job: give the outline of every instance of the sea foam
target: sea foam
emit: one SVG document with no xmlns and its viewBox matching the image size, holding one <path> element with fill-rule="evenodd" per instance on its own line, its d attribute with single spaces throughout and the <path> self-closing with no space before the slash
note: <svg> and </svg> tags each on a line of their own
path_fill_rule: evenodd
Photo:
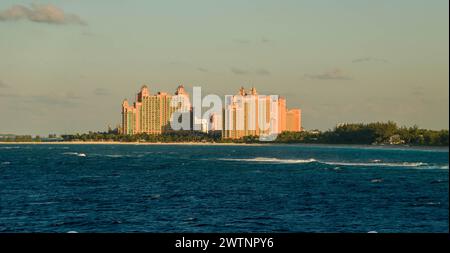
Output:
<svg viewBox="0 0 450 253">
<path fill-rule="evenodd" d="M 223 158 L 218 160 L 227 161 L 235 161 L 252 162 L 271 163 L 287 163 L 291 164 L 300 163 L 307 163 L 316 162 L 316 160 L 314 159 L 281 159 L 275 158 L 261 157 L 258 157 L 254 158 L 245 159 L 231 158 Z"/>
<path fill-rule="evenodd" d="M 85 153 L 71 152 L 66 152 L 62 154 L 67 155 L 71 155 L 81 157 L 86 157 L 86 154 Z"/>
<path fill-rule="evenodd" d="M 382 162 L 379 160 L 372 160 L 369 162 L 359 162 L 337 161 L 326 161 L 318 160 L 313 158 L 305 159 L 284 159 L 269 157 L 258 157 L 254 158 L 221 158 L 217 160 L 226 161 L 248 162 L 261 163 L 268 163 L 291 164 L 297 164 L 312 163 L 314 162 L 327 165 L 338 166 L 361 167 L 404 167 L 420 169 L 447 169 L 448 171 L 449 165 L 436 165 L 430 164 L 423 162 Z"/>
</svg>

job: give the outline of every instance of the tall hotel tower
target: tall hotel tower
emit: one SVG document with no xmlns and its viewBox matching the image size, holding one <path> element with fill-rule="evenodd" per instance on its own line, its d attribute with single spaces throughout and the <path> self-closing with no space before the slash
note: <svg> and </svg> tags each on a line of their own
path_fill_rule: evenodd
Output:
<svg viewBox="0 0 450 253">
<path fill-rule="evenodd" d="M 242 86 L 238 94 L 234 96 L 227 96 L 224 111 L 224 126 L 222 134 L 223 138 L 234 139 L 238 139 L 245 136 L 257 136 L 276 133 L 278 134 L 284 131 L 301 131 L 301 113 L 300 109 L 293 109 L 288 111 L 286 107 L 286 98 L 280 97 L 272 103 L 270 96 L 259 96 L 255 88 L 251 88 L 248 93 Z M 271 104 L 276 104 L 276 110 L 271 109 Z M 273 113 L 275 118 L 271 118 Z M 271 128 L 268 127 L 272 124 Z"/>
<path fill-rule="evenodd" d="M 125 98 L 122 104 L 122 134 L 136 134 L 140 133 L 159 134 L 170 129 L 170 122 L 172 113 L 180 109 L 188 113 L 191 109 L 191 107 L 188 94 L 182 85 L 180 85 L 175 93 L 175 97 L 164 92 L 159 92 L 152 96 L 148 88 L 145 84 L 136 97 L 136 102 L 131 106 Z"/>
</svg>

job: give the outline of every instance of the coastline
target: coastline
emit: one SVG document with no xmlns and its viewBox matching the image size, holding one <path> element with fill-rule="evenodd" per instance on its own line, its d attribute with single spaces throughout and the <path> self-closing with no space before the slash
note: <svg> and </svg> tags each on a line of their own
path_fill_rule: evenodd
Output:
<svg viewBox="0 0 450 253">
<path fill-rule="evenodd" d="M 15 145 L 204 145 L 227 146 L 263 146 L 267 144 L 253 143 L 223 143 L 201 142 L 127 142 L 107 141 L 103 142 L 99 141 L 62 141 L 60 142 L 0 142 L 0 145 L 8 145 L 6 144 Z"/>
<path fill-rule="evenodd" d="M 199 146 L 266 146 L 281 145 L 292 146 L 315 147 L 355 148 L 391 149 L 395 149 L 402 150 L 400 149 L 421 150 L 440 150 L 449 151 L 449 146 L 416 146 L 394 145 L 375 145 L 353 144 L 334 144 L 312 143 L 278 143 L 274 142 L 258 143 L 237 143 L 203 142 L 130 142 L 108 141 L 72 141 L 50 142 L 0 142 L 0 145 L 131 145 L 135 146 L 168 145 L 176 145 Z"/>
</svg>

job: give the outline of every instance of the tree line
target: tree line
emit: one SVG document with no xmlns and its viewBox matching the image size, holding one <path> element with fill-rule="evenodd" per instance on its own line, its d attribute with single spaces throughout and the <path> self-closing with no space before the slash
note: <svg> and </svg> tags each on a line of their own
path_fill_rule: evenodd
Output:
<svg viewBox="0 0 450 253">
<path fill-rule="evenodd" d="M 337 126 L 333 129 L 324 132 L 318 131 L 290 132 L 284 132 L 278 136 L 276 141 L 280 143 L 310 143 L 333 144 L 360 144 L 367 145 L 371 144 L 380 145 L 384 144 L 397 145 L 434 146 L 449 146 L 449 130 L 435 130 L 421 129 L 417 126 L 409 127 L 398 127 L 396 123 L 390 121 L 386 123 L 380 122 L 365 124 L 361 123 L 355 124 L 342 124 Z"/>
<path fill-rule="evenodd" d="M 320 131 L 284 132 L 278 135 L 275 143 L 306 143 L 329 144 L 342 144 L 383 145 L 387 144 L 392 145 L 437 146 L 449 146 L 449 130 L 434 130 L 422 129 L 416 126 L 410 127 L 398 127 L 396 123 L 389 121 L 388 123 L 380 122 L 365 124 L 361 123 L 353 124 L 341 124 L 332 129 L 325 131 Z M 56 138 L 56 135 L 50 135 L 49 138 L 42 138 L 38 136 L 33 137 L 30 135 L 12 136 L 12 135 L 0 137 L 0 141 L 21 142 L 62 141 L 80 141 L 84 142 L 91 141 L 130 142 L 148 142 L 152 143 L 165 142 L 197 142 L 220 143 L 267 143 L 265 142 L 260 142 L 258 136 L 246 136 L 240 139 L 222 139 L 220 131 L 205 133 L 197 131 L 175 131 L 165 132 L 161 134 L 145 134 L 125 135 L 117 133 L 117 131 L 110 131 L 106 132 L 93 132 L 61 135 L 61 138 Z"/>
</svg>

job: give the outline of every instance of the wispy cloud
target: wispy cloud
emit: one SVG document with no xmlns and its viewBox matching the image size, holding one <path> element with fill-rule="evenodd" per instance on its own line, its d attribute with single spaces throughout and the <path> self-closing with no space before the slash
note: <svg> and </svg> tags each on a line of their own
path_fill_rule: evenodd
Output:
<svg viewBox="0 0 450 253">
<path fill-rule="evenodd" d="M 0 12 L 0 21 L 10 21 L 27 20 L 32 22 L 52 24 L 71 24 L 84 25 L 88 24 L 78 16 L 74 14 L 64 12 L 63 10 L 51 4 L 40 5 L 38 4 L 32 4 L 28 7 L 23 5 L 14 5 L 8 9 Z"/>
<path fill-rule="evenodd" d="M 7 88 L 10 86 L 8 85 L 4 82 L 1 80 L 0 81 L 0 88 Z"/>
<path fill-rule="evenodd" d="M 49 95 L 36 95 L 28 98 L 25 102 L 31 103 L 34 104 L 34 103 L 43 104 L 49 106 L 56 106 L 71 107 L 75 105 L 77 103 L 72 99 L 68 99 L 65 97 L 61 97 Z"/>
<path fill-rule="evenodd" d="M 383 63 L 388 63 L 389 61 L 385 59 L 372 57 L 361 57 L 363 58 L 358 58 L 353 60 L 352 62 L 355 63 L 374 62 Z"/>
<path fill-rule="evenodd" d="M 96 88 L 94 91 L 94 95 L 99 96 L 105 96 L 110 94 L 110 93 L 107 89 L 103 88 Z"/>
<path fill-rule="evenodd" d="M 268 76 L 271 74 L 270 71 L 263 68 L 256 69 L 255 71 L 251 70 L 244 69 L 233 67 L 232 69 L 231 67 L 231 72 L 237 75 L 242 75 L 253 74 L 261 76 Z"/>
<path fill-rule="evenodd" d="M 54 106 L 71 107 L 75 106 L 80 103 L 82 97 L 73 92 L 69 92 L 63 93 L 59 93 L 37 94 L 29 94 L 27 95 L 15 93 L 0 93 L 0 98 L 12 98 L 17 99 L 17 102 L 22 102 L 27 104 L 34 108 L 38 105 Z"/>
<path fill-rule="evenodd" d="M 312 79 L 327 80 L 349 80 L 353 79 L 353 78 L 344 73 L 341 69 L 337 68 L 335 68 L 335 69 L 323 72 L 324 73 L 316 74 L 305 74 L 305 77 Z"/>
<path fill-rule="evenodd" d="M 209 72 L 209 70 L 205 68 L 199 67 L 196 69 L 201 72 Z"/>
<path fill-rule="evenodd" d="M 257 69 L 255 73 L 258 75 L 265 76 L 267 76 L 271 74 L 268 70 L 264 69 L 260 68 L 262 69 Z"/>
<path fill-rule="evenodd" d="M 264 36 L 261 40 L 262 43 L 270 43 L 271 41 L 271 40 L 265 37 Z"/>
<path fill-rule="evenodd" d="M 242 69 L 236 68 L 232 67 L 234 68 L 231 68 L 231 72 L 237 75 L 245 75 L 249 73 L 248 71 Z"/>
</svg>

